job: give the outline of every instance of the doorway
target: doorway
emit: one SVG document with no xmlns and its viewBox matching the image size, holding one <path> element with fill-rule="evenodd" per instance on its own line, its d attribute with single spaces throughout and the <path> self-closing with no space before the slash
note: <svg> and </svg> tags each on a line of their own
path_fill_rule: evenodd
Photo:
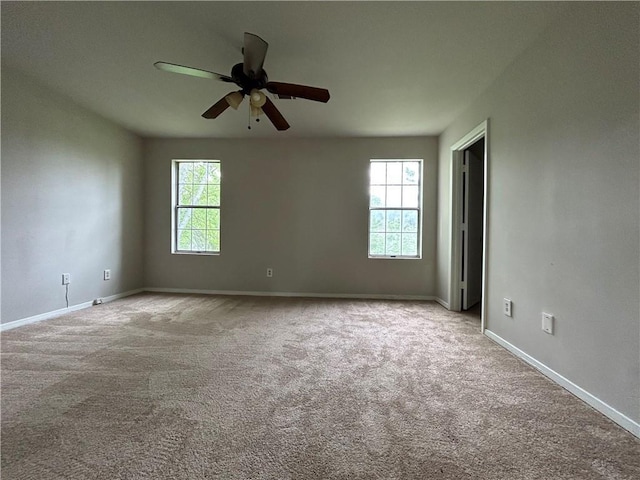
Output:
<svg viewBox="0 0 640 480">
<path fill-rule="evenodd" d="M 462 311 L 479 312 L 481 320 L 481 329 L 484 333 L 486 302 L 487 229 L 488 129 L 488 121 L 485 121 L 452 146 L 451 187 L 451 266 L 449 298 L 451 310 Z"/>
<path fill-rule="evenodd" d="M 484 136 L 463 151 L 462 180 L 461 249 L 462 253 L 460 274 L 461 300 L 461 311 L 479 310 L 475 307 L 481 303 L 482 297 L 483 235 L 484 177 L 484 153 L 485 141 Z"/>
</svg>

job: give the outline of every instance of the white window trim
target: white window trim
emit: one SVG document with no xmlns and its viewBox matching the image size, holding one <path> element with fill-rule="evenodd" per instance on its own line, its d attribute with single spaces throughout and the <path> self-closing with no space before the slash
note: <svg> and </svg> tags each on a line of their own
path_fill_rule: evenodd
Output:
<svg viewBox="0 0 640 480">
<path fill-rule="evenodd" d="M 371 208 L 370 204 L 371 178 L 369 177 L 368 187 L 369 195 L 367 229 L 368 227 L 367 238 L 367 254 L 369 259 L 398 260 L 418 260 L 422 259 L 422 241 L 423 233 L 422 229 L 423 223 L 423 199 L 424 177 L 423 173 L 424 169 L 424 159 L 414 158 L 372 158 L 369 162 L 369 172 L 371 172 L 371 166 L 373 162 L 418 162 L 420 166 L 419 196 L 417 209 L 418 211 L 417 256 L 397 255 L 370 255 L 371 227 L 370 222 L 372 210 L 417 210 L 413 208 L 386 207 L 380 208 Z"/>
<path fill-rule="evenodd" d="M 171 163 L 171 239 L 170 250 L 171 254 L 182 255 L 220 256 L 221 252 L 221 248 L 218 252 L 202 251 L 177 250 L 177 224 L 178 198 L 178 163 L 183 162 L 216 162 L 221 166 L 222 161 L 215 159 L 186 159 L 173 159 Z M 217 207 L 221 212 L 221 205 Z M 220 199 L 220 205 L 223 202 Z M 220 246 L 222 243 L 220 240 Z M 222 187 L 220 191 L 222 192 Z"/>
</svg>

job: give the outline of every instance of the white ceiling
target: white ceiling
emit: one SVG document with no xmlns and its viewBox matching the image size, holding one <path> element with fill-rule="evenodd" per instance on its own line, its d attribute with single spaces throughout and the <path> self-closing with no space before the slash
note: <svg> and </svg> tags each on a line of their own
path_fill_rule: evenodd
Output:
<svg viewBox="0 0 640 480">
<path fill-rule="evenodd" d="M 146 136 L 192 137 L 335 136 L 405 136 L 438 134 L 457 117 L 567 6 L 557 2 L 2 2 L 2 66 L 17 68 L 86 107 L 139 134 Z M 329 88 L 331 99 L 327 105 L 304 100 L 273 100 L 292 126 L 287 132 L 277 132 L 266 120 L 247 131 L 248 107 L 245 102 L 238 111 L 228 110 L 216 120 L 204 120 L 200 115 L 212 104 L 234 88 L 230 84 L 158 71 L 152 64 L 159 60 L 230 74 L 231 66 L 242 61 L 241 50 L 244 30 L 258 34 L 270 44 L 264 67 L 272 80 Z"/>
</svg>

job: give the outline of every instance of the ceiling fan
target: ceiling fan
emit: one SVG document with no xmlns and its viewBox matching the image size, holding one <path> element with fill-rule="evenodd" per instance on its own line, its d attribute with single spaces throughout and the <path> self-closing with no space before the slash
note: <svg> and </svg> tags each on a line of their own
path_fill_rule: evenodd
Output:
<svg viewBox="0 0 640 480">
<path fill-rule="evenodd" d="M 291 127 L 272 102 L 261 90 L 266 88 L 268 92 L 276 95 L 280 98 L 301 98 L 325 103 L 329 101 L 330 95 L 327 89 L 295 84 L 269 81 L 263 66 L 269 44 L 255 34 L 244 32 L 243 62 L 233 66 L 230 76 L 190 67 L 160 61 L 153 64 L 157 68 L 164 71 L 233 83 L 240 87 L 240 90 L 231 92 L 222 98 L 203 113 L 202 117 L 209 119 L 215 119 L 230 106 L 236 110 L 246 94 L 250 99 L 251 115 L 257 117 L 264 113 L 279 131 L 286 130 Z"/>
</svg>

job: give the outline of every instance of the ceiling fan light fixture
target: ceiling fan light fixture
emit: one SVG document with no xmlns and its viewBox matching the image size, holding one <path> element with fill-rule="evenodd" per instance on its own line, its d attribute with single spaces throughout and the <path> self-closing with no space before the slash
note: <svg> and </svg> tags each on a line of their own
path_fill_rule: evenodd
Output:
<svg viewBox="0 0 640 480">
<path fill-rule="evenodd" d="M 261 108 L 266 102 L 266 96 L 260 90 L 256 89 L 252 89 L 250 93 L 250 102 L 253 108 L 254 107 Z"/>
<path fill-rule="evenodd" d="M 262 108 L 255 106 L 252 103 L 251 108 L 251 116 L 253 117 L 257 117 L 263 114 L 264 114 Z"/>
<path fill-rule="evenodd" d="M 243 95 L 239 92 L 233 92 L 224 97 L 226 98 L 225 99 L 229 105 L 230 106 L 234 109 L 237 110 L 239 106 L 243 100 Z"/>
</svg>

